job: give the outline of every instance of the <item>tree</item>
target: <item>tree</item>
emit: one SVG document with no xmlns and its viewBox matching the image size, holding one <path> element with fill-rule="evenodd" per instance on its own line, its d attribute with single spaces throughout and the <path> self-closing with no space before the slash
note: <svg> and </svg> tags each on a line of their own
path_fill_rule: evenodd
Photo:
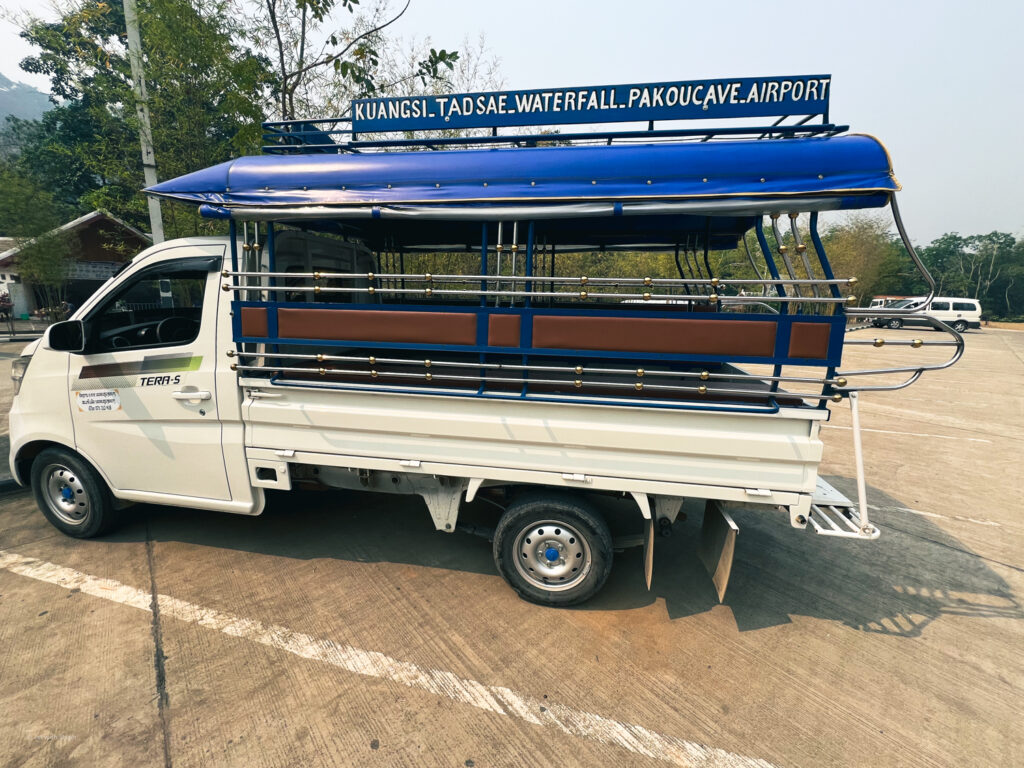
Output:
<svg viewBox="0 0 1024 768">
<path fill-rule="evenodd" d="M 64 220 L 66 209 L 49 190 L 43 188 L 21 173 L 9 161 L 0 161 L 0 235 L 14 238 L 19 250 L 16 260 L 16 270 L 23 281 L 40 290 L 46 307 L 56 310 L 63 303 L 74 259 L 73 255 L 77 244 L 75 235 L 57 229 Z"/>
<path fill-rule="evenodd" d="M 957 233 L 944 234 L 922 250 L 922 258 L 937 281 L 937 292 L 941 294 L 970 297 L 980 300 L 986 312 L 1000 312 L 1005 305 L 1007 314 L 1014 314 L 1011 298 L 1014 286 L 1020 278 L 1022 263 L 1022 251 L 1014 237 L 1008 233 L 993 232 L 983 235 L 962 236 Z"/>
<path fill-rule="evenodd" d="M 384 35 L 385 30 L 404 14 L 412 0 L 407 0 L 400 11 L 390 14 L 387 2 L 379 2 L 365 15 L 354 15 L 360 0 L 261 0 L 261 15 L 254 40 L 273 61 L 276 80 L 277 110 L 281 120 L 292 120 L 300 116 L 313 117 L 325 101 L 316 97 L 323 94 L 325 85 L 340 81 L 351 99 L 388 91 L 401 82 L 418 80 L 425 85 L 443 80 L 445 73 L 452 71 L 459 58 L 458 52 L 431 48 L 415 61 L 411 71 L 396 79 L 382 64 L 382 52 L 393 45 Z M 349 12 L 351 23 L 343 29 L 332 16 L 338 10 Z"/>
<path fill-rule="evenodd" d="M 23 127 L 17 162 L 23 171 L 83 212 L 102 207 L 140 227 L 148 222 L 141 190 L 143 182 L 122 3 L 78 0 L 57 23 L 24 18 L 22 36 L 40 51 L 22 62 L 23 70 L 48 76 L 55 105 L 35 131 Z M 157 164 L 161 177 L 168 178 L 213 165 L 259 147 L 264 104 L 273 90 L 268 61 L 238 44 L 239 30 L 233 27 L 227 5 L 221 3 L 196 5 L 185 0 L 144 0 L 139 8 Z M 215 225 L 200 220 L 191 209 L 170 207 L 169 236 L 198 233 Z"/>
</svg>

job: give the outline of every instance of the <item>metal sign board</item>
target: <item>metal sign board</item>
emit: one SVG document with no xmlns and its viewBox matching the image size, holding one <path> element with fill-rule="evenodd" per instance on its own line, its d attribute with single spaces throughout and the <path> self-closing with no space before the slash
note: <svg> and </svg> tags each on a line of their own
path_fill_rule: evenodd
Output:
<svg viewBox="0 0 1024 768">
<path fill-rule="evenodd" d="M 800 75 L 794 76 L 681 81 L 654 83 L 399 97 L 385 97 L 354 100 L 352 104 L 352 128 L 355 133 L 596 123 L 805 115 L 827 115 L 831 75 Z"/>
</svg>

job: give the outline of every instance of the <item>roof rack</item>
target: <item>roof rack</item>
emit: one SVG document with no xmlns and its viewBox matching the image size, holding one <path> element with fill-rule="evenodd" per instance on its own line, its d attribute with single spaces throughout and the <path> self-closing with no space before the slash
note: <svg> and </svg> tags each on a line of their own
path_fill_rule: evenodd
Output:
<svg viewBox="0 0 1024 768">
<path fill-rule="evenodd" d="M 805 75 L 783 77 L 693 81 L 439 95 L 371 98 L 354 100 L 347 115 L 331 118 L 263 122 L 264 154 L 327 154 L 358 153 L 365 150 L 438 149 L 457 147 L 530 147 L 577 144 L 732 139 L 775 139 L 834 135 L 848 130 L 848 126 L 831 123 L 828 116 L 830 75 Z M 656 128 L 656 124 L 686 120 L 733 119 L 775 117 L 771 124 Z M 572 124 L 596 126 L 593 130 L 564 133 L 540 130 L 517 133 L 499 133 L 499 129 L 520 129 Z M 613 130 L 609 123 L 647 122 L 646 130 Z M 452 135 L 464 130 L 474 130 L 477 135 Z"/>
</svg>

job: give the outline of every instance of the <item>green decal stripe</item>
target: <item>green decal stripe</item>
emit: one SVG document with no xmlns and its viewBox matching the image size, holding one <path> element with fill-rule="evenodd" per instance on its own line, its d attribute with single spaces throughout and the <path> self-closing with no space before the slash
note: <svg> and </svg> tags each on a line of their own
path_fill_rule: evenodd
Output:
<svg viewBox="0 0 1024 768">
<path fill-rule="evenodd" d="M 76 390 L 99 386 L 111 388 L 130 388 L 136 386 L 138 376 L 195 371 L 201 367 L 203 356 L 186 356 L 160 355 L 147 357 L 138 362 L 112 363 L 83 366 L 71 388 Z"/>
<path fill-rule="evenodd" d="M 77 378 L 82 379 L 100 378 L 114 376 L 131 376 L 146 373 L 163 373 L 181 371 L 194 371 L 199 369 L 203 360 L 203 356 L 149 356 L 138 362 L 112 363 L 83 366 Z"/>
<path fill-rule="evenodd" d="M 202 356 L 191 356 L 189 357 L 183 357 L 167 358 L 157 357 L 147 358 L 143 360 L 140 373 L 162 373 L 182 371 L 193 371 L 198 370 L 203 360 Z"/>
</svg>

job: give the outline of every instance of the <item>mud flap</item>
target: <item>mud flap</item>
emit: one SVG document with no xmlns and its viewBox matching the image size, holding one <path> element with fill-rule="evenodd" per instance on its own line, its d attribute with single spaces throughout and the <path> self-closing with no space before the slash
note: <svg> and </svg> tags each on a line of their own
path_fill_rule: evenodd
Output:
<svg viewBox="0 0 1024 768">
<path fill-rule="evenodd" d="M 647 589 L 651 590 L 653 567 L 654 543 L 654 521 L 649 518 L 644 521 L 645 528 L 644 533 L 644 572 Z"/>
<path fill-rule="evenodd" d="M 720 502 L 709 499 L 706 503 L 700 538 L 698 546 L 698 555 L 711 576 L 720 602 L 724 599 L 731 571 L 735 549 L 735 544 L 739 529 L 731 517 L 723 510 Z"/>
</svg>

